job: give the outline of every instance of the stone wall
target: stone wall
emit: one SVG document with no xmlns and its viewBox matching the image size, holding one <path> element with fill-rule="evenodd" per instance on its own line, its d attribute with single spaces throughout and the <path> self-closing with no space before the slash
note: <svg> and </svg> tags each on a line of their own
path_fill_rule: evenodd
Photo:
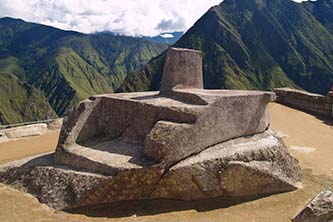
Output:
<svg viewBox="0 0 333 222">
<path fill-rule="evenodd" d="M 9 126 L 3 126 L 9 128 L 1 128 L 1 125 L 0 128 L 0 143 L 18 139 L 26 137 L 37 136 L 41 135 L 45 133 L 49 130 L 60 130 L 63 122 L 63 118 L 59 118 L 59 119 L 40 121 L 39 122 L 41 123 L 28 123 L 16 124 Z M 23 125 L 23 124 L 27 124 L 28 125 Z"/>
<path fill-rule="evenodd" d="M 277 96 L 276 102 L 294 108 L 313 114 L 328 118 L 332 117 L 333 96 L 324 96 L 317 94 L 310 93 L 305 91 L 287 88 L 278 88 L 273 90 Z"/>
<path fill-rule="evenodd" d="M 2 133 L 0 134 L 4 134 L 8 139 L 16 139 L 26 137 L 35 136 L 44 134 L 47 130 L 47 124 L 45 123 L 41 123 L 39 124 L 35 124 L 24 126 L 18 127 L 2 130 Z"/>
</svg>

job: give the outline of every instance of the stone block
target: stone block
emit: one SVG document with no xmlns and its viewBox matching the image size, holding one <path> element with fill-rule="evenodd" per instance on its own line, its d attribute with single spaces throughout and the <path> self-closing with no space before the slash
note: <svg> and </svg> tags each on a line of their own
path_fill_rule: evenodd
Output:
<svg viewBox="0 0 333 222">
<path fill-rule="evenodd" d="M 333 221 L 333 192 L 330 190 L 325 190 L 320 193 L 313 199 L 300 211 L 296 217 L 291 220 L 294 222 L 329 222 Z"/>
<path fill-rule="evenodd" d="M 35 124 L 8 129 L 3 130 L 4 133 L 8 139 L 14 139 L 26 137 L 41 135 L 47 132 L 47 124 L 42 123 L 40 124 Z"/>
</svg>

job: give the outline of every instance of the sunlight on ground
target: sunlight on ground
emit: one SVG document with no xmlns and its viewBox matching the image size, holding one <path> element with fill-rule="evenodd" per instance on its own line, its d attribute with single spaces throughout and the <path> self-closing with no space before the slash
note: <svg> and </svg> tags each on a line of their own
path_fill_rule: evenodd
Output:
<svg viewBox="0 0 333 222">
<path fill-rule="evenodd" d="M 95 207 L 84 213 L 92 217 L 62 212 L 56 212 L 40 203 L 29 195 L 0 184 L 0 221 L 124 221 L 214 221 L 237 222 L 243 221 L 254 222 L 287 222 L 315 195 L 320 191 L 333 185 L 331 175 L 333 167 L 333 131 L 328 124 L 308 114 L 277 104 L 270 104 L 271 126 L 284 140 L 288 146 L 292 146 L 291 153 L 298 158 L 304 171 L 304 187 L 294 192 L 286 193 L 263 198 L 237 205 L 221 208 L 221 201 L 205 201 L 192 204 L 190 208 L 186 208 L 180 201 L 164 201 L 156 202 L 148 201 L 133 207 L 129 210 L 133 213 L 127 217 L 115 218 L 111 210 L 128 211 L 128 206 L 114 205 Z M 58 136 L 58 131 L 43 136 L 0 144 L 0 163 L 44 152 L 54 150 Z M 175 210 L 179 204 L 179 210 Z"/>
</svg>

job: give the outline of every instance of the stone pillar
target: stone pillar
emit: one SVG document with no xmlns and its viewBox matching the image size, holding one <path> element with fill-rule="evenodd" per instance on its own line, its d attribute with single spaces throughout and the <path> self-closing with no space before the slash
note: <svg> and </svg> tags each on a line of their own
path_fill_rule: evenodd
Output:
<svg viewBox="0 0 333 222">
<path fill-rule="evenodd" d="M 202 64 L 202 52 L 197 50 L 178 48 L 170 48 L 166 55 L 166 61 L 164 66 L 164 70 L 162 80 L 160 93 L 163 95 L 171 95 L 173 89 L 203 89 Z"/>
</svg>

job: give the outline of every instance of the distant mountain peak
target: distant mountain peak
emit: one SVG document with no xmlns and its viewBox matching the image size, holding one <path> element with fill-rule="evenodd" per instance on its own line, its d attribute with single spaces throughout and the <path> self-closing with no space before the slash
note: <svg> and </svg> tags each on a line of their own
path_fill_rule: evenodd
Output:
<svg viewBox="0 0 333 222">
<path fill-rule="evenodd" d="M 20 21 L 24 22 L 25 21 L 19 18 L 7 17 L 1 17 L 0 20 L 4 21 L 8 20 L 6 21 Z"/>
<path fill-rule="evenodd" d="M 66 31 L 49 26 L 26 22 L 20 19 L 7 18 L 0 18 L 0 124 L 40 119 L 45 117 L 43 107 L 47 108 L 61 116 L 72 106 L 81 100 L 95 94 L 112 93 L 118 88 L 127 74 L 140 68 L 152 58 L 165 50 L 167 45 L 138 38 L 109 35 L 86 34 L 70 31 Z M 28 84 L 30 89 L 36 89 L 34 96 L 28 96 L 29 92 L 25 88 Z"/>
<path fill-rule="evenodd" d="M 137 38 L 139 38 L 147 40 L 161 43 L 171 45 L 178 41 L 182 36 L 185 33 L 181 31 L 176 31 L 174 32 L 164 32 L 158 35 L 154 36 L 145 36 L 139 35 L 134 37 Z M 115 33 L 111 31 L 102 31 L 100 32 L 99 32 L 94 33 L 98 35 L 105 34 L 117 36 L 126 36 L 119 33 Z"/>
<path fill-rule="evenodd" d="M 176 31 L 174 32 L 164 32 L 156 36 L 151 37 L 143 36 L 142 38 L 153 41 L 164 43 L 171 45 L 178 41 L 182 36 L 185 33 L 180 31 Z"/>
<path fill-rule="evenodd" d="M 204 52 L 203 62 L 204 84 L 206 88 L 215 89 L 223 88 L 236 89 L 252 89 L 269 90 L 276 87 L 288 86 L 304 89 L 311 92 L 326 94 L 333 83 L 333 0 L 306 1 L 300 4 L 290 0 L 225 0 L 220 4 L 212 8 L 197 21 L 180 39 L 174 46 L 178 47 L 196 49 Z M 134 89 L 138 91 L 147 90 L 158 90 L 160 86 L 161 74 L 163 70 L 165 55 L 163 54 L 153 59 L 142 69 L 128 76 L 119 91 L 130 91 Z"/>
</svg>

